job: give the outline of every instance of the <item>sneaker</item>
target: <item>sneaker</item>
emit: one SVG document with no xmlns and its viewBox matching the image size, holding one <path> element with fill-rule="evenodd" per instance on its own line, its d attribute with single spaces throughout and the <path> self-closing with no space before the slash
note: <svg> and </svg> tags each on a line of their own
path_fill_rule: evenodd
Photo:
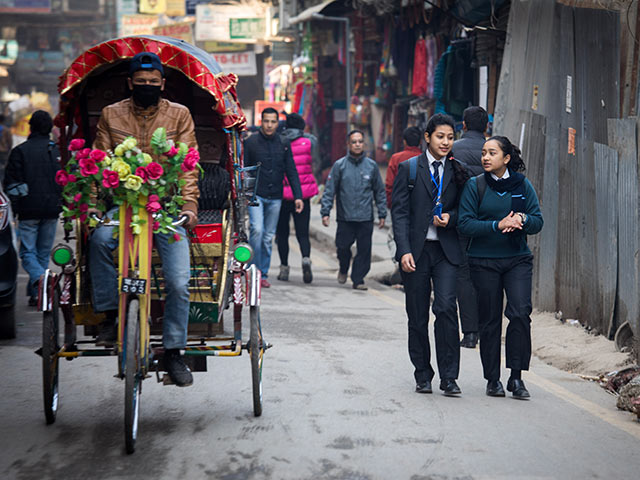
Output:
<svg viewBox="0 0 640 480">
<path fill-rule="evenodd" d="M 96 339 L 96 346 L 111 347 L 113 346 L 117 339 L 117 332 L 116 325 L 115 321 L 108 320 L 103 322 L 99 325 L 99 331 L 98 335 Z"/>
<path fill-rule="evenodd" d="M 261 287 L 264 288 L 270 288 L 271 284 L 270 283 L 266 278 L 262 278 L 261 281 Z"/>
<path fill-rule="evenodd" d="M 307 284 L 312 282 L 313 277 L 311 269 L 311 261 L 309 257 L 303 257 L 302 262 L 303 279 L 304 283 L 308 283 Z"/>
<path fill-rule="evenodd" d="M 366 291 L 368 290 L 368 288 L 364 283 L 361 283 L 357 284 L 353 284 L 352 288 L 357 290 Z"/>
<path fill-rule="evenodd" d="M 288 281 L 290 268 L 288 265 L 280 265 L 280 270 L 279 274 L 277 278 L 280 281 Z"/>
<path fill-rule="evenodd" d="M 193 384 L 193 377 L 191 371 L 185 364 L 179 350 L 177 349 L 166 349 L 164 357 L 164 366 L 168 374 L 172 381 L 176 386 L 183 387 L 189 386 Z"/>
<path fill-rule="evenodd" d="M 338 283 L 342 284 L 346 283 L 347 279 L 347 273 L 344 273 L 338 272 L 338 276 L 337 277 Z"/>
</svg>

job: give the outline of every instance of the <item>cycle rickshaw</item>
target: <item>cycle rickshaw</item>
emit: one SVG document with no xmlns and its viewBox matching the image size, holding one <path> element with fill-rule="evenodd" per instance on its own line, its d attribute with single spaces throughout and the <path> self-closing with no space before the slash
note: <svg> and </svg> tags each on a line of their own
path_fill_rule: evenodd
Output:
<svg viewBox="0 0 640 480">
<path fill-rule="evenodd" d="M 116 39 L 94 46 L 78 57 L 59 78 L 60 112 L 55 121 L 61 132 L 60 143 L 63 166 L 75 161 L 68 151 L 73 139 L 83 139 L 86 145 L 91 145 L 102 108 L 127 97 L 126 83 L 128 60 L 141 51 L 156 52 L 165 66 L 166 85 L 163 97 L 189 107 L 194 120 L 202 170 L 200 182 L 205 182 L 213 166 L 226 172 L 228 187 L 223 199 L 201 197 L 197 226 L 190 245 L 191 265 L 189 327 L 184 359 L 192 371 L 207 371 L 207 356 L 239 356 L 248 351 L 251 362 L 254 416 L 262 414 L 262 356 L 270 345 L 263 339 L 260 321 L 260 272 L 250 263 L 252 252 L 247 242 L 248 226 L 248 207 L 253 200 L 253 187 L 257 179 L 257 168 L 243 166 L 240 134 L 246 122 L 235 93 L 236 75 L 224 72 L 209 54 L 185 42 L 168 37 L 137 36 Z M 79 357 L 114 356 L 118 357 L 117 376 L 125 381 L 125 443 L 128 454 L 134 451 L 137 434 L 142 381 L 154 372 L 159 383 L 171 383 L 167 375 L 163 375 L 162 320 L 164 301 L 164 284 L 157 254 L 152 249 L 152 216 L 143 209 L 139 212 L 129 204 L 123 204 L 114 225 L 119 227 L 119 245 L 114 261 L 118 266 L 120 294 L 118 326 L 118 340 L 112 348 L 97 348 L 95 337 L 103 316 L 94 312 L 91 305 L 90 284 L 87 259 L 88 231 L 77 219 L 67 223 L 65 242 L 53 248 L 52 259 L 61 272 L 47 270 L 40 282 L 39 307 L 43 312 L 43 342 L 41 347 L 45 417 L 48 424 L 55 422 L 59 400 L 58 379 L 61 359 L 73 360 Z M 242 307 L 248 307 L 250 324 L 248 343 L 242 339 Z M 228 309 L 233 312 L 233 335 L 224 337 L 223 314 Z M 137 234 L 131 230 L 133 219 L 142 225 Z M 83 335 L 77 336 L 78 327 L 83 327 Z"/>
</svg>

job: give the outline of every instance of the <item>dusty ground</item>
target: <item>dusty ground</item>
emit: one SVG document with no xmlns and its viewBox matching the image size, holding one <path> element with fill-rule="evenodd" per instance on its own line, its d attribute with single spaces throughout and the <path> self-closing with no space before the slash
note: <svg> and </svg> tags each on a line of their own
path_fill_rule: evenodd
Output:
<svg viewBox="0 0 640 480">
<path fill-rule="evenodd" d="M 634 363 L 629 353 L 618 352 L 613 341 L 608 340 L 601 335 L 597 336 L 588 333 L 580 326 L 574 326 L 556 319 L 553 313 L 535 311 L 532 317 L 532 335 L 533 353 L 539 358 L 549 364 L 569 372 L 585 376 L 599 376 L 621 368 Z"/>
</svg>

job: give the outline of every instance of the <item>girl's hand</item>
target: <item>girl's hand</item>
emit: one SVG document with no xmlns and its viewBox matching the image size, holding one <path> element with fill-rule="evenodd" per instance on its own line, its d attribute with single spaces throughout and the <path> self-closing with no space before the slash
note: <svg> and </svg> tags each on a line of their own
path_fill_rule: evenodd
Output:
<svg viewBox="0 0 640 480">
<path fill-rule="evenodd" d="M 408 273 L 413 273 L 416 269 L 414 259 L 411 253 L 407 253 L 401 257 L 401 266 L 402 270 Z"/>
<path fill-rule="evenodd" d="M 503 233 L 508 233 L 512 232 L 516 230 L 522 230 L 522 220 L 520 216 L 511 211 L 508 215 L 501 220 L 498 225 L 498 229 Z"/>
<path fill-rule="evenodd" d="M 446 213 L 441 213 L 442 217 L 434 216 L 433 220 L 434 226 L 443 228 L 447 226 L 450 219 L 450 214 Z"/>
</svg>

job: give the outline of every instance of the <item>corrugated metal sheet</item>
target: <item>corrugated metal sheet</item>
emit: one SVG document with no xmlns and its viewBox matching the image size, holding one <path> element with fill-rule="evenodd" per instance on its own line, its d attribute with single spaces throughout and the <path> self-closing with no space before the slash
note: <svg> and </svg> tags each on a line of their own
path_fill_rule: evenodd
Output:
<svg viewBox="0 0 640 480">
<path fill-rule="evenodd" d="M 597 266 L 596 277 L 597 281 L 596 290 L 593 294 L 599 299 L 598 305 L 599 309 L 596 313 L 595 320 L 600 319 L 601 326 L 600 331 L 609 336 L 612 329 L 618 277 L 618 247 L 618 215 L 611 214 L 618 211 L 618 195 L 617 191 L 618 177 L 618 153 L 613 149 L 601 144 L 594 144 L 595 188 L 596 251 Z"/>
<path fill-rule="evenodd" d="M 618 206 L 616 211 L 618 218 L 618 283 L 616 303 L 616 320 L 611 330 L 616 328 L 626 321 L 630 323 L 636 337 L 640 336 L 639 320 L 640 270 L 639 254 L 640 246 L 640 229 L 638 223 L 639 214 L 638 165 L 638 153 L 636 145 L 637 133 L 637 124 L 636 119 L 612 119 L 608 120 L 609 140 L 609 145 L 618 151 L 618 180 L 617 184 Z"/>
</svg>

